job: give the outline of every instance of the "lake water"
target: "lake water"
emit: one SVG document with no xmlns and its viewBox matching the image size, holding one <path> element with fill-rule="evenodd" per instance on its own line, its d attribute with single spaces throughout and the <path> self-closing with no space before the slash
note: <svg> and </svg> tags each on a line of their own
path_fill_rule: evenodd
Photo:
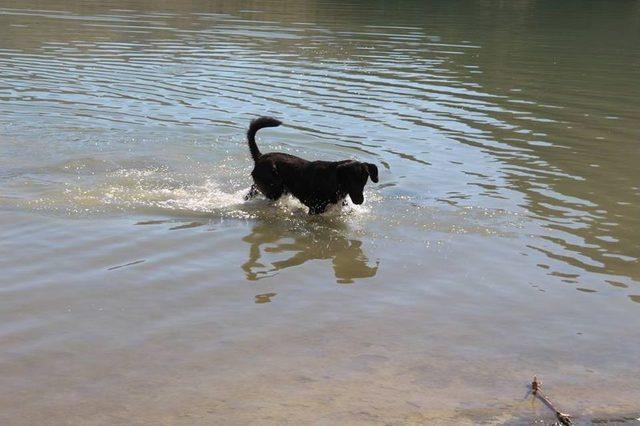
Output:
<svg viewBox="0 0 640 426">
<path fill-rule="evenodd" d="M 526 396 L 528 383 L 537 374 L 550 398 L 580 421 L 598 419 L 629 421 L 640 414 L 640 3 L 636 1 L 220 1 L 0 1 L 0 424 L 12 424 L 384 424 L 551 423 L 552 413 Z M 274 115 L 286 125 L 259 132 L 258 146 L 314 159 L 356 158 L 379 165 L 381 182 L 367 186 L 365 203 L 310 217 L 296 200 L 244 202 L 252 165 L 244 137 L 249 120 L 260 115 Z"/>
</svg>

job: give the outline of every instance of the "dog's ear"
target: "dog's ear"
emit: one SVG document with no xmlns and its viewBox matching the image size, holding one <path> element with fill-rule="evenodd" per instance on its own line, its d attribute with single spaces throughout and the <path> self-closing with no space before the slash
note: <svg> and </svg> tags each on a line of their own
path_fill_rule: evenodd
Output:
<svg viewBox="0 0 640 426">
<path fill-rule="evenodd" d="M 376 165 L 371 163 L 365 163 L 368 172 L 371 179 L 374 183 L 378 183 L 378 169 Z"/>
</svg>

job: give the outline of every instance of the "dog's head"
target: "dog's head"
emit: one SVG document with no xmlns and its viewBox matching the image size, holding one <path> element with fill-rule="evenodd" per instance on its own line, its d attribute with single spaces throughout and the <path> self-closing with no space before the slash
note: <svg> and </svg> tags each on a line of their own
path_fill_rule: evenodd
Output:
<svg viewBox="0 0 640 426">
<path fill-rule="evenodd" d="M 358 205 L 364 202 L 363 190 L 368 178 L 370 178 L 374 183 L 378 183 L 378 169 L 376 165 L 369 163 L 363 163 L 356 161 L 348 161 L 341 164 L 337 167 L 337 174 L 338 182 L 343 190 L 349 195 L 353 203 Z"/>
</svg>

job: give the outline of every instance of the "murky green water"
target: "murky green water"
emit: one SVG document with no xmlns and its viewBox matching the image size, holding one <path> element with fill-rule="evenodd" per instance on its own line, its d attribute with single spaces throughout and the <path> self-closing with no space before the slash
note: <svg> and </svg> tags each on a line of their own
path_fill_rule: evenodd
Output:
<svg viewBox="0 0 640 426">
<path fill-rule="evenodd" d="M 72 424 L 415 423 L 525 423 L 551 420 L 545 408 L 524 396 L 534 373 L 561 407 L 581 419 L 639 417 L 640 373 L 640 1 L 388 1 L 124 1 L 86 2 L 0 0 L 0 418 L 2 424 Z M 365 205 L 339 208 L 321 217 L 310 217 L 296 200 L 244 202 L 252 168 L 244 135 L 249 120 L 259 115 L 276 115 L 286 125 L 259 133 L 262 151 L 279 150 L 312 159 L 355 158 L 380 165 L 380 184 L 368 184 Z"/>
</svg>

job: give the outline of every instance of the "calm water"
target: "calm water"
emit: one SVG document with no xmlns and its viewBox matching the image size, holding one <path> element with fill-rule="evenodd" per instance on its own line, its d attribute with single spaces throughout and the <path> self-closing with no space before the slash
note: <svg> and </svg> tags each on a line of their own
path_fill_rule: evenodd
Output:
<svg viewBox="0 0 640 426">
<path fill-rule="evenodd" d="M 482 420 L 508 424 L 551 421 L 548 410 L 524 396 L 534 373 L 561 408 L 583 420 L 639 417 L 640 385 L 640 1 L 388 1 L 18 1 L 0 1 L 0 424 L 255 424 L 473 423 Z M 356 158 L 380 165 L 380 184 L 368 184 L 365 205 L 339 208 L 321 217 L 310 217 L 296 200 L 243 202 L 252 166 L 244 136 L 249 119 L 272 114 L 286 125 L 259 133 L 262 151 L 281 150 L 312 159 Z"/>
</svg>

